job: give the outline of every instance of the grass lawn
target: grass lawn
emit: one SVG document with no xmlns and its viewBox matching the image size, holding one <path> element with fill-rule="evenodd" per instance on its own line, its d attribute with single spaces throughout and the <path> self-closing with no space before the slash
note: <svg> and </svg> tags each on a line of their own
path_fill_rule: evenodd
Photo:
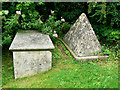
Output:
<svg viewBox="0 0 120 90">
<path fill-rule="evenodd" d="M 48 71 L 42 73 L 27 77 L 15 80 L 14 78 L 14 74 L 13 69 L 14 71 L 12 59 L 12 54 L 11 52 L 7 50 L 3 50 L 2 63 L 3 63 L 2 68 L 2 80 L 3 88 L 118 88 L 118 61 L 110 60 L 100 60 L 88 61 L 84 62 L 76 61 L 75 60 L 70 54 L 68 50 L 67 51 L 64 45 L 63 45 L 61 41 L 58 41 L 54 44 L 56 49 L 52 50 L 53 55 L 52 62 L 52 69 Z"/>
</svg>

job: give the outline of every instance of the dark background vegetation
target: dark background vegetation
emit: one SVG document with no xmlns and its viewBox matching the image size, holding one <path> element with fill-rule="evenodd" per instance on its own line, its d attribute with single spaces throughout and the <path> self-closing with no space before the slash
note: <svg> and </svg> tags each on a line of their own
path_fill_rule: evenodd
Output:
<svg viewBox="0 0 120 90">
<path fill-rule="evenodd" d="M 85 13 L 87 16 L 101 44 L 104 44 L 110 46 L 115 46 L 119 44 L 120 36 L 120 2 L 78 2 L 65 2 L 67 3 L 59 2 L 5 2 L 3 3 L 2 4 L 2 8 L 3 10 L 7 10 L 10 12 L 7 14 L 3 13 L 2 22 L 2 40 L 3 38 L 2 42 L 3 48 L 9 47 L 10 44 L 14 36 L 18 30 L 28 30 L 37 29 L 35 30 L 41 29 L 40 24 L 35 22 L 40 18 L 44 23 L 49 17 L 50 14 L 51 16 L 51 10 L 54 10 L 55 12 L 54 14 L 55 20 L 60 20 L 62 16 L 65 20 L 65 22 L 63 26 L 61 25 L 62 28 L 59 28 L 59 31 L 57 27 L 56 30 L 59 35 L 60 36 L 64 35 L 78 18 L 81 14 L 81 13 Z M 16 15 L 16 11 L 21 11 L 21 15 L 19 16 Z"/>
<path fill-rule="evenodd" d="M 118 61 L 120 57 L 120 49 L 119 51 L 120 45 L 120 2 L 68 2 L 64 3 L 60 2 L 3 2 L 2 5 L 2 36 L 0 36 L 1 39 L 2 37 L 2 47 L 3 51 L 2 58 L 2 85 L 5 87 L 15 88 L 22 87 L 28 88 L 29 87 L 47 88 L 52 87 L 62 88 L 67 87 L 67 88 L 71 87 L 78 88 L 106 88 L 110 87 L 115 88 L 118 86 Z M 14 81 L 14 76 L 13 74 L 14 70 L 13 66 L 12 53 L 8 49 L 15 35 L 19 30 L 38 30 L 42 32 L 42 33 L 49 34 L 55 46 L 55 48 L 52 52 L 53 56 L 52 57 L 52 70 L 44 73 L 45 74 L 39 74 L 36 76 L 32 76 L 32 77 L 15 80 Z M 102 55 L 109 55 L 109 59 L 101 61 L 99 59 L 86 63 L 82 62 L 78 62 L 74 59 L 61 41 L 62 37 L 68 32 L 70 28 L 75 22 L 82 13 L 86 14 L 93 28 L 102 47 Z M 60 38 L 55 38 L 51 35 L 56 31 L 59 37 Z M 16 14 L 16 11 L 21 11 L 21 15 Z M 62 16 L 65 20 L 65 22 L 60 21 Z M 54 14 L 51 13 L 51 10 L 53 10 Z"/>
</svg>

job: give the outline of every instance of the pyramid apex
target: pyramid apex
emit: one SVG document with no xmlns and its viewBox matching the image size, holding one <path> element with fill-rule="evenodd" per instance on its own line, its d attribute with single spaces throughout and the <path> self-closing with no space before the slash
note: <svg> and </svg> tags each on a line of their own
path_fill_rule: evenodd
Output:
<svg viewBox="0 0 120 90">
<path fill-rule="evenodd" d="M 81 21 L 85 20 L 83 19 L 86 18 L 87 20 L 87 17 L 85 13 L 82 13 L 79 17 L 78 19 Z"/>
<path fill-rule="evenodd" d="M 82 13 L 81 16 L 83 15 L 87 15 L 84 13 Z"/>
</svg>

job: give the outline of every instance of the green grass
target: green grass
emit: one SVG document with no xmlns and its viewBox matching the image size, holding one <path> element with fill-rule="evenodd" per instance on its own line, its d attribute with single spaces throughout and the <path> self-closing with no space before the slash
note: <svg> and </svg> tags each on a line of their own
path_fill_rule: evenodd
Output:
<svg viewBox="0 0 120 90">
<path fill-rule="evenodd" d="M 53 55 L 52 64 L 52 69 L 43 73 L 38 74 L 31 76 L 15 80 L 13 74 L 14 74 L 13 70 L 14 70 L 13 66 L 12 57 L 12 53 L 5 50 L 4 52 L 3 50 L 3 61 L 2 70 L 3 68 L 2 75 L 2 80 L 3 88 L 118 88 L 118 61 L 110 60 L 106 61 L 102 60 L 103 61 L 98 60 L 82 62 L 78 61 L 75 61 L 75 60 L 66 49 L 64 45 L 63 45 L 61 41 L 57 41 L 54 45 L 55 45 L 55 49 L 52 51 Z"/>
</svg>

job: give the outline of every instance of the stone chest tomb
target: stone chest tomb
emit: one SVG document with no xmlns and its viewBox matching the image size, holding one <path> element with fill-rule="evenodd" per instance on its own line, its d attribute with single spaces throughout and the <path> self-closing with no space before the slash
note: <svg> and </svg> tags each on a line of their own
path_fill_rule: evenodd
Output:
<svg viewBox="0 0 120 90">
<path fill-rule="evenodd" d="M 100 58 L 107 58 L 107 56 L 94 55 L 93 53 L 97 51 L 100 51 L 101 50 L 101 46 L 98 40 L 88 19 L 87 20 L 87 15 L 86 17 L 85 13 L 82 13 L 79 18 L 78 18 L 74 24 L 67 33 L 64 37 L 63 40 L 63 42 L 68 49 L 71 53 L 76 59 L 77 60 L 95 59 Z"/>
<path fill-rule="evenodd" d="M 14 69 L 15 79 L 24 77 L 32 75 L 46 71 L 50 69 L 51 69 L 52 59 L 52 53 L 49 51 L 52 49 L 54 49 L 54 46 L 51 40 L 48 35 L 40 34 L 42 33 L 32 30 L 28 30 L 24 32 L 21 32 L 17 33 L 9 49 L 13 51 L 13 59 Z"/>
</svg>

